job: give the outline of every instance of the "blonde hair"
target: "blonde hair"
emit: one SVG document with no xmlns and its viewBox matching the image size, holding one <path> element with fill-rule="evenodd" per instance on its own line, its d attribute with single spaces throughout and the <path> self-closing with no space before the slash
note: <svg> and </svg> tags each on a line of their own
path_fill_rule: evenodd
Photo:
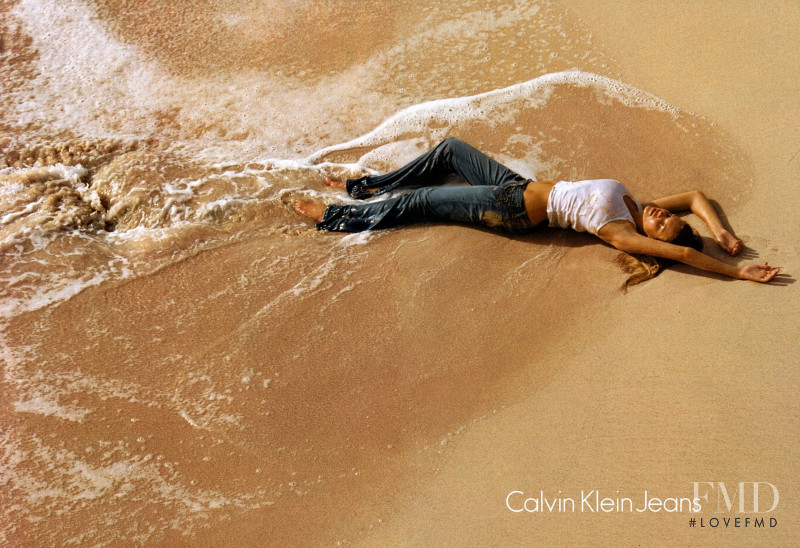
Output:
<svg viewBox="0 0 800 548">
<path fill-rule="evenodd" d="M 648 255 L 621 253 L 617 256 L 615 261 L 620 268 L 630 275 L 619 289 L 626 294 L 629 287 L 651 279 L 676 262 L 672 260 Z M 685 222 L 678 235 L 669 243 L 690 247 L 698 251 L 702 251 L 703 243 L 702 238 L 689 224 Z"/>
<path fill-rule="evenodd" d="M 630 275 L 625 281 L 619 289 L 626 294 L 629 287 L 643 282 L 653 278 L 666 266 L 661 264 L 659 258 L 647 255 L 637 254 L 630 254 L 622 252 L 617 255 L 615 262 L 622 270 Z"/>
</svg>

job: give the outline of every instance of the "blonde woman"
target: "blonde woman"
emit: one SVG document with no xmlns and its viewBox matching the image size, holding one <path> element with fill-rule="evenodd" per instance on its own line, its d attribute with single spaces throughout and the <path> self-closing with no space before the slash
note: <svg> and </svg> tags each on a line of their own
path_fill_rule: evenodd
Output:
<svg viewBox="0 0 800 548">
<path fill-rule="evenodd" d="M 702 253 L 702 238 L 674 212 L 690 210 L 705 222 L 719 245 L 733 257 L 742 251 L 742 242 L 725 229 L 713 207 L 700 191 L 692 191 L 666 197 L 647 203 L 638 202 L 620 182 L 609 179 L 574 181 L 532 181 L 524 178 L 459 139 L 448 138 L 412 162 L 390 173 L 343 181 L 327 180 L 327 185 L 347 191 L 353 198 L 362 199 L 386 193 L 397 188 L 417 188 L 412 192 L 393 198 L 354 205 L 329 205 L 299 200 L 293 205 L 299 213 L 316 221 L 317 228 L 324 230 L 355 232 L 426 222 L 455 222 L 480 224 L 512 233 L 526 232 L 540 226 L 555 226 L 593 234 L 624 253 L 617 261 L 630 275 L 622 289 L 651 278 L 671 262 L 678 262 L 739 279 L 768 283 L 780 272 L 779 268 L 755 264 L 733 266 Z M 470 186 L 438 186 L 451 174 L 460 175 Z"/>
</svg>

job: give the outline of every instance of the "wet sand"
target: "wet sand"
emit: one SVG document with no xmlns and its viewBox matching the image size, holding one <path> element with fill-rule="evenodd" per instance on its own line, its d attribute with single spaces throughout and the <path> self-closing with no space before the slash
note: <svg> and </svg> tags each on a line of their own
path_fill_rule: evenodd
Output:
<svg viewBox="0 0 800 548">
<path fill-rule="evenodd" d="M 536 363 L 562 364 L 556 380 L 538 384 L 499 413 L 459 434 L 436 473 L 408 496 L 400 514 L 365 538 L 371 546 L 401 538 L 409 545 L 424 543 L 495 545 L 528 543 L 555 544 L 635 544 L 694 545 L 735 543 L 789 545 L 798 539 L 796 504 L 798 449 L 792 433 L 798 428 L 798 350 L 793 341 L 799 300 L 793 280 L 769 288 L 676 270 L 621 299 L 610 295 L 599 308 L 570 316 L 569 325 L 543 354 L 534 351 Z M 731 226 L 760 259 L 787 266 L 797 264 L 797 219 L 789 210 L 796 201 L 800 162 L 798 132 L 800 125 L 800 81 L 791 67 L 798 61 L 798 5 L 790 3 L 710 4 L 619 2 L 600 7 L 594 2 L 566 2 L 613 52 L 625 80 L 717 122 L 747 153 L 754 169 L 754 194 L 743 204 L 725 203 L 723 210 Z M 528 496 L 571 497 L 593 490 L 612 498 L 631 496 L 638 509 L 646 489 L 650 497 L 680 497 L 694 481 L 724 481 L 729 487 L 741 481 L 767 481 L 780 490 L 780 504 L 772 513 L 736 514 L 732 517 L 774 516 L 779 524 L 771 530 L 726 526 L 720 519 L 732 514 L 703 511 L 706 529 L 691 529 L 687 514 L 593 512 L 513 513 L 503 504 L 510 491 L 521 490 Z M 529 379 L 527 370 L 516 379 L 521 385 Z M 712 517 L 719 518 L 717 529 L 708 525 Z"/>
<path fill-rule="evenodd" d="M 158 53 L 160 19 L 119 19 L 115 2 L 96 4 L 117 37 L 158 59 L 165 73 L 206 80 L 209 94 L 234 59 L 251 56 L 242 73 L 289 55 L 284 69 L 314 99 L 325 93 L 315 82 L 323 65 L 350 87 L 340 95 L 342 124 L 325 117 L 336 105 L 311 100 L 304 132 L 291 126 L 304 112 L 290 108 L 267 129 L 240 114 L 260 103 L 288 106 L 274 91 L 238 95 L 235 120 L 201 122 L 203 108 L 187 105 L 182 112 L 156 109 L 149 119 L 162 143 L 130 138 L 90 176 L 103 197 L 132 200 L 119 217 L 102 216 L 129 234 L 109 243 L 94 234 L 95 213 L 84 232 L 45 248 L 68 266 L 23 257 L 8 267 L 104 273 L 101 281 L 82 280 L 76 295 L 9 314 L 3 328 L 2 436 L 3 520 L 0 540 L 12 545 L 55 544 L 273 545 L 744 544 L 790 545 L 797 539 L 798 395 L 796 218 L 800 109 L 800 8 L 794 2 L 672 4 L 641 2 L 594 3 L 569 0 L 524 15 L 545 23 L 512 20 L 494 29 L 519 42 L 504 51 L 487 37 L 466 40 L 445 36 L 440 43 L 467 51 L 463 58 L 407 40 L 419 20 L 404 7 L 381 7 L 382 19 L 334 3 L 328 16 L 374 29 L 362 43 L 292 48 L 289 33 L 271 35 L 279 53 L 260 58 L 264 39 L 255 34 L 240 47 L 216 48 L 208 37 L 195 48 L 179 36 L 195 36 L 217 16 L 195 6 L 169 51 Z M 296 217 L 286 203 L 298 193 L 342 201 L 321 184 L 323 171 L 347 172 L 357 162 L 385 170 L 447 133 L 468 139 L 531 177 L 617 177 L 644 199 L 698 187 L 715 200 L 726 222 L 748 247 L 743 258 L 784 266 L 788 275 L 767 287 L 676 267 L 623 295 L 616 290 L 624 277 L 613 263 L 616 252 L 587 235 L 553 232 L 511 237 L 466 226 L 422 226 L 362 237 L 319 233 Z M 393 126 L 348 146 L 325 148 L 366 134 L 395 111 L 431 99 L 465 97 L 571 68 L 608 76 L 676 106 L 681 113 L 627 105 L 595 88 L 569 84 L 545 87 L 548 102 L 492 96 L 447 118 L 439 109 L 421 125 L 408 112 Z M 581 509 L 581 494 L 592 490 L 615 499 L 692 497 L 692 482 L 768 482 L 778 489 L 781 501 L 771 513 L 716 512 L 714 494 L 701 513 Z M 576 499 L 577 512 L 512 512 L 505 501 L 511 492 Z M 379 84 L 365 93 L 359 69 L 391 58 L 401 91 Z M 439 6 L 426 15 L 457 37 L 474 11 L 450 16 Z M 566 40 L 531 46 L 519 38 L 557 21 Z M 253 3 L 224 19 L 257 29 L 267 15 Z M 710 526 L 713 517 L 765 517 L 767 528 Z M 103 121 L 76 113 L 79 128 L 95 139 L 108 133 Z M 314 33 L 314 13 L 300 11 L 286 26 Z M 94 250 L 80 264 L 64 260 L 56 248 Z M 12 139 L 37 143 L 42 134 L 12 126 Z M 285 168 L 263 159 L 308 157 L 313 161 Z M 217 206 L 225 186 L 244 206 Z M 28 279 L 19 274 L 8 295 L 26 295 Z M 123 265 L 109 274 L 99 268 L 109 255 Z M 502 19 L 503 3 L 486 2 L 485 10 Z M 230 164 L 209 166 L 229 146 Z M 215 191 L 190 193 L 195 178 Z M 210 160 L 190 155 L 201 140 Z M 487 122 L 470 116 L 472 109 L 488 109 Z M 163 195 L 153 190 L 164 181 L 177 187 Z M 188 144 L 172 149 L 162 142 L 172 137 Z M 135 127 L 122 113 L 114 127 Z M 451 75 L 435 78 L 450 62 Z M 762 509 L 773 502 L 763 490 Z"/>
</svg>

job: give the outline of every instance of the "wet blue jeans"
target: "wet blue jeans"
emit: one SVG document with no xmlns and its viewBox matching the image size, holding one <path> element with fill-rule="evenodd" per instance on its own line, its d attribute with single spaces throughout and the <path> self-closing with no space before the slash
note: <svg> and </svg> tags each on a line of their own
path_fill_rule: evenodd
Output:
<svg viewBox="0 0 800 548">
<path fill-rule="evenodd" d="M 447 222 L 476 223 L 510 232 L 524 232 L 533 228 L 524 206 L 523 193 L 529 181 L 467 144 L 455 138 L 448 138 L 407 165 L 387 174 L 346 180 L 346 189 L 352 197 L 362 199 L 385 193 L 397 188 L 418 188 L 412 192 L 395 198 L 354 205 L 328 205 L 317 228 L 326 230 L 352 232 L 393 227 L 407 224 L 429 222 Z M 470 186 L 430 186 L 441 184 L 451 173 L 461 176 Z"/>
</svg>

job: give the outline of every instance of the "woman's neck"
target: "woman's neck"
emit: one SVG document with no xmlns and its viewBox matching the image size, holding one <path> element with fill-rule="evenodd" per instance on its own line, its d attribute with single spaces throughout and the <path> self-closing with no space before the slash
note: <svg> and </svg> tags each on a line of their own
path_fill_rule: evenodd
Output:
<svg viewBox="0 0 800 548">
<path fill-rule="evenodd" d="M 631 215 L 632 216 L 638 232 L 643 233 L 643 217 L 642 213 L 639 209 L 634 201 L 630 196 L 626 194 L 622 197 Z"/>
</svg>

